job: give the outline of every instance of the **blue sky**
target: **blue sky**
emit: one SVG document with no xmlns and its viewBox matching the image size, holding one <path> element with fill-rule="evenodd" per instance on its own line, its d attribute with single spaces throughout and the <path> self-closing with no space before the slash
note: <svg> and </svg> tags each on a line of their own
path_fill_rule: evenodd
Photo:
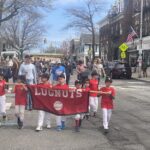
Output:
<svg viewBox="0 0 150 150">
<path fill-rule="evenodd" d="M 59 0 L 55 1 L 55 2 L 53 6 L 55 8 L 50 12 L 44 15 L 46 16 L 44 20 L 43 21 L 47 28 L 47 33 L 45 35 L 48 41 L 59 41 L 71 39 L 71 38 L 79 36 L 79 32 L 72 29 L 67 30 L 63 31 L 62 28 L 69 22 L 69 18 L 67 17 L 65 13 L 65 9 L 68 8 L 75 6 L 75 5 L 80 6 L 82 5 L 84 0 Z M 114 2 L 116 0 L 105 0 L 106 4 L 107 3 L 106 7 L 102 13 L 98 16 L 96 21 L 99 21 L 107 14 L 108 10 Z M 101 1 L 103 0 L 98 0 Z"/>
</svg>

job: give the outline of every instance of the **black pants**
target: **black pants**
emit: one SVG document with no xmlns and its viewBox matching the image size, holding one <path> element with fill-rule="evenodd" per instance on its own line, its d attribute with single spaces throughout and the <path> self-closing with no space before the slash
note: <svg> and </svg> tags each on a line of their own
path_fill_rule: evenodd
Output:
<svg viewBox="0 0 150 150">
<path fill-rule="evenodd" d="M 69 85 L 70 77 L 70 75 L 67 75 L 66 78 L 66 84 Z"/>
</svg>

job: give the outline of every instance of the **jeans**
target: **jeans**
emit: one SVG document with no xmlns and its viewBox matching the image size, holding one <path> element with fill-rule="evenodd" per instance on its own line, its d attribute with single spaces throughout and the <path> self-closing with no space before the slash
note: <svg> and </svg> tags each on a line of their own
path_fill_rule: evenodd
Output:
<svg viewBox="0 0 150 150">
<path fill-rule="evenodd" d="M 27 102 L 26 109 L 28 110 L 32 110 L 32 100 L 30 92 L 28 92 L 27 97 Z M 33 84 L 33 79 L 27 79 L 26 82 L 28 85 Z"/>
</svg>

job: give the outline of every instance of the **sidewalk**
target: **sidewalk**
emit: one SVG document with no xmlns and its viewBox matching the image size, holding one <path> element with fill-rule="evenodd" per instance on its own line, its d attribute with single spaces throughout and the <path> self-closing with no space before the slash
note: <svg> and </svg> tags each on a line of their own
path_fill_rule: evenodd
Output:
<svg viewBox="0 0 150 150">
<path fill-rule="evenodd" d="M 138 71 L 136 73 L 132 73 L 132 78 L 136 80 L 147 82 L 149 82 L 150 84 L 150 66 L 147 70 L 148 77 L 146 78 L 143 77 L 143 73 L 141 78 L 137 77 L 139 76 Z"/>
</svg>

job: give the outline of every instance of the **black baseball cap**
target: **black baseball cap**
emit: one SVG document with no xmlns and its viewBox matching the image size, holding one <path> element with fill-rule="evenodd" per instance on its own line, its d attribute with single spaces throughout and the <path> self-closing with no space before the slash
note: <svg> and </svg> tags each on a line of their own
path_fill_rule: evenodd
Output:
<svg viewBox="0 0 150 150">
<path fill-rule="evenodd" d="M 1 77 L 4 77 L 4 73 L 2 71 L 0 74 Z"/>
<path fill-rule="evenodd" d="M 49 80 L 50 77 L 49 74 L 45 73 L 41 75 L 41 78 L 45 78 L 45 79 Z"/>
<path fill-rule="evenodd" d="M 97 76 L 99 74 L 95 71 L 94 70 L 91 74 L 91 76 Z"/>
<path fill-rule="evenodd" d="M 62 74 L 57 77 L 59 78 L 64 78 L 65 80 L 65 76 L 66 75 Z"/>
<path fill-rule="evenodd" d="M 110 77 L 106 77 L 105 82 L 105 83 L 108 82 L 112 83 L 112 79 Z"/>
<path fill-rule="evenodd" d="M 83 83 L 79 80 L 76 80 L 75 83 L 75 85 L 80 84 L 81 84 Z"/>
<path fill-rule="evenodd" d="M 24 75 L 20 75 L 16 78 L 19 80 L 21 80 L 21 82 L 25 83 L 26 81 L 26 77 Z"/>
<path fill-rule="evenodd" d="M 25 58 L 29 58 L 30 60 L 31 56 L 29 55 L 25 55 L 24 59 Z"/>
</svg>

